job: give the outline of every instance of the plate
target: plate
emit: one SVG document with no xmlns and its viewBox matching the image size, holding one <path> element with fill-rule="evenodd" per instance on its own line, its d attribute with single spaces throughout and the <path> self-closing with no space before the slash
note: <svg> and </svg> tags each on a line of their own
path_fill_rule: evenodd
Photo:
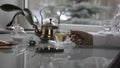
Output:
<svg viewBox="0 0 120 68">
<path fill-rule="evenodd" d="M 11 49 L 13 47 L 11 46 L 0 46 L 0 49 Z"/>
<path fill-rule="evenodd" d="M 0 28 L 0 34 L 5 34 L 10 33 L 10 30 L 8 30 Z"/>
<path fill-rule="evenodd" d="M 13 41 L 6 41 L 10 43 L 10 45 L 2 46 L 1 44 L 0 49 L 11 49 L 12 47 L 13 46 L 19 44 L 17 42 Z"/>
</svg>

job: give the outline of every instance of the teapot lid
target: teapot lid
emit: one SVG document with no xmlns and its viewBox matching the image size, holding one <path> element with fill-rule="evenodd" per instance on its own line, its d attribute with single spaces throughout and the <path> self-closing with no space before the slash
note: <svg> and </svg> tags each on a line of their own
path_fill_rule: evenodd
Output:
<svg viewBox="0 0 120 68">
<path fill-rule="evenodd" d="M 57 29 L 59 27 L 57 26 L 56 25 L 53 21 L 52 23 L 52 19 L 50 19 L 50 22 L 46 22 L 43 26 L 44 27 L 50 27 L 54 29 Z"/>
</svg>

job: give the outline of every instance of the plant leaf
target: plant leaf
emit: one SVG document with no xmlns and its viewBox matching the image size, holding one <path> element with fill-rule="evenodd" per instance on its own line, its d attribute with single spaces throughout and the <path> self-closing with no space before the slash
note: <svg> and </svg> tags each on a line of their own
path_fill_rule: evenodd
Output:
<svg viewBox="0 0 120 68">
<path fill-rule="evenodd" d="M 13 11 L 18 10 L 22 11 L 23 10 L 19 7 L 11 4 L 4 4 L 0 6 L 1 9 L 5 11 Z"/>
<path fill-rule="evenodd" d="M 28 9 L 26 8 L 22 11 L 24 11 L 24 16 L 26 17 L 30 24 L 33 24 L 34 21 L 33 20 L 32 12 Z"/>
<path fill-rule="evenodd" d="M 23 15 L 23 12 L 17 12 L 13 17 L 11 21 L 6 25 L 8 27 L 12 25 L 16 17 L 17 16 L 21 14 Z"/>
<path fill-rule="evenodd" d="M 7 26 L 13 25 L 11 24 L 13 23 L 16 16 L 20 14 L 24 16 L 25 16 L 29 23 L 33 25 L 33 21 L 34 23 L 32 13 L 29 9 L 25 8 L 26 9 L 21 9 L 20 7 L 10 4 L 4 4 L 0 6 L 1 9 L 5 11 L 9 11 L 7 12 L 12 11 L 18 10 L 20 11 L 15 14 L 10 22 L 10 23 L 7 24 Z"/>
</svg>

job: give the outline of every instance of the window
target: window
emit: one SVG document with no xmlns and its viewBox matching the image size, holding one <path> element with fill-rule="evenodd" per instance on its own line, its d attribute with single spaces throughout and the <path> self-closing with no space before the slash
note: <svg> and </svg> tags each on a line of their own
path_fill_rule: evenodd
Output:
<svg viewBox="0 0 120 68">
<path fill-rule="evenodd" d="M 118 0 L 25 0 L 25 7 L 30 8 L 28 9 L 32 10 L 33 14 L 34 14 L 39 18 L 39 22 L 41 18 L 40 17 L 39 12 L 42 8 L 46 6 L 51 6 L 49 5 L 56 7 L 58 6 L 59 7 L 58 5 L 63 5 L 61 6 L 65 5 L 65 9 L 64 12 L 67 14 L 61 15 L 65 20 L 62 20 L 61 18 L 61 23 L 64 24 L 71 24 L 73 25 L 74 23 L 75 27 L 77 26 L 75 24 L 80 24 L 80 28 L 82 24 L 84 26 L 88 25 L 86 26 L 91 25 L 89 26 L 93 25 L 91 26 L 95 25 L 95 27 L 98 27 L 99 24 L 100 26 L 101 20 L 107 19 L 111 19 L 112 18 L 117 7 L 116 7 L 119 2 L 120 4 L 120 1 Z M 72 9 L 73 9 L 72 11 L 74 10 L 74 12 L 68 12 L 70 11 L 68 10 L 69 8 L 68 4 L 69 6 L 74 5 Z M 105 11 L 106 12 L 97 11 L 99 10 L 98 7 L 102 7 L 104 6 L 106 7 L 102 8 L 103 11 L 105 10 Z M 83 7 L 77 6 L 79 4 L 76 2 L 82 3 L 79 1 L 83 1 L 82 6 Z M 98 5 L 97 6 L 94 10 L 88 12 L 88 10 L 91 10 L 89 9 L 94 8 L 94 5 Z M 80 10 L 82 14 L 80 14 L 81 16 L 78 15 L 76 10 L 80 9 L 78 10 Z M 95 12 L 101 12 L 99 13 L 92 14 Z M 88 7 L 91 6 L 92 6 L 93 4 L 93 7 Z M 110 7 L 110 9 L 107 8 Z M 114 8 L 114 10 L 111 9 Z M 93 27 L 92 31 L 94 29 Z M 95 9 L 97 8 L 98 10 Z M 75 14 L 73 13 L 76 12 Z M 88 26 L 87 28 L 89 29 Z M 67 4 L 67 6 L 66 8 L 66 6 Z M 105 9 L 107 9 L 106 11 Z M 67 8 L 68 8 L 68 9 L 66 9 Z M 76 9 L 77 8 L 79 9 Z M 87 15 L 84 15 L 85 14 Z"/>
<path fill-rule="evenodd" d="M 62 8 L 62 12 L 65 14 L 62 14 L 60 20 L 61 18 L 61 23 L 70 24 L 88 24 L 86 25 L 91 24 L 97 25 L 96 24 L 98 25 L 98 23 L 95 23 L 98 21 L 92 21 L 94 20 L 96 15 L 98 14 L 96 12 L 98 11 L 94 11 L 91 9 L 93 6 L 92 7 L 91 3 L 95 5 L 98 1 L 96 0 L 94 0 L 96 2 L 93 2 L 93 0 L 84 0 L 83 1 L 81 0 L 34 0 L 36 1 L 30 0 L 26 0 L 26 1 L 28 5 L 27 7 L 33 11 L 33 13 L 37 15 L 37 16 L 40 15 L 39 12 L 42 8 L 48 6 L 52 6 L 56 8 L 56 7 L 60 9 Z M 89 6 L 89 5 L 91 6 L 90 8 Z M 88 3 L 90 2 L 90 4 Z M 97 14 L 94 14 L 95 13 Z"/>
</svg>

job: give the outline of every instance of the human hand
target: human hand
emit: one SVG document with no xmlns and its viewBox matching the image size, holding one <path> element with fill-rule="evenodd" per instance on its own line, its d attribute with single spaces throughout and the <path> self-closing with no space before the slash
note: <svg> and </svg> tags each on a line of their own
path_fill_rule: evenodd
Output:
<svg viewBox="0 0 120 68">
<path fill-rule="evenodd" d="M 86 32 L 74 30 L 71 30 L 70 33 L 69 37 L 71 38 L 71 41 L 78 45 L 93 45 L 93 39 L 92 35 Z"/>
</svg>

